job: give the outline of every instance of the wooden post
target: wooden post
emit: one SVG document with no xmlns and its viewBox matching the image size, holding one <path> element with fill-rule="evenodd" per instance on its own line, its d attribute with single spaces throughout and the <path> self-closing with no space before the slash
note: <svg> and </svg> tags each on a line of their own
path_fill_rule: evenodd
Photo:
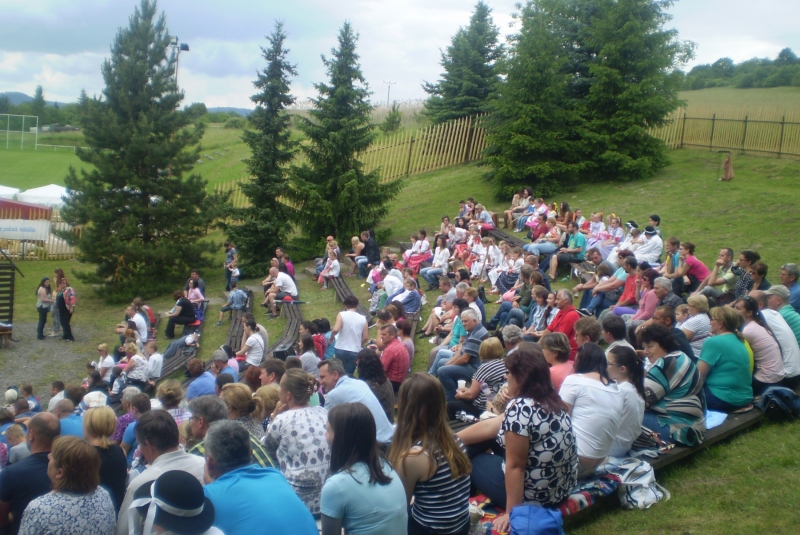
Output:
<svg viewBox="0 0 800 535">
<path fill-rule="evenodd" d="M 464 151 L 463 163 L 468 163 L 470 160 L 470 154 L 473 142 L 474 134 L 474 130 L 473 119 L 471 116 L 468 123 L 468 135 L 465 152 Z"/>
<path fill-rule="evenodd" d="M 712 122 L 710 138 L 709 146 L 709 150 L 712 150 L 713 146 L 713 140 L 715 127 L 715 123 L 716 113 L 714 113 L 712 117 Z"/>
<path fill-rule="evenodd" d="M 746 115 L 744 121 L 743 130 L 743 134 L 741 144 L 741 150 L 743 154 L 745 150 L 747 132 L 748 120 L 749 115 Z"/>
<path fill-rule="evenodd" d="M 779 141 L 779 145 L 778 150 L 777 157 L 780 158 L 782 153 L 782 147 L 784 135 L 785 123 L 785 113 L 782 117 Z"/>
<path fill-rule="evenodd" d="M 407 161 L 406 172 L 405 174 L 407 178 L 408 177 L 410 172 L 411 161 L 413 149 L 413 145 L 415 140 L 414 138 L 414 134 L 412 132 L 411 138 L 409 144 L 409 148 Z"/>
<path fill-rule="evenodd" d="M 680 141 L 680 146 L 679 148 L 683 149 L 685 128 L 687 116 L 686 114 L 686 110 L 684 110 L 682 125 Z"/>
</svg>

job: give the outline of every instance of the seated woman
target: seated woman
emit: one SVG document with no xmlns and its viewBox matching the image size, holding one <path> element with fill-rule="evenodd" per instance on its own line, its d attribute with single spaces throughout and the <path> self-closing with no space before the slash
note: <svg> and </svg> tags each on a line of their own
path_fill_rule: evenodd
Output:
<svg viewBox="0 0 800 535">
<path fill-rule="evenodd" d="M 259 440 L 265 435 L 259 417 L 263 414 L 263 409 L 260 398 L 255 398 L 250 388 L 246 385 L 242 383 L 230 383 L 223 386 L 219 396 L 226 404 L 228 408 L 228 419 L 235 421 L 243 426 L 252 435 Z"/>
<path fill-rule="evenodd" d="M 673 280 L 673 292 L 680 297 L 683 293 L 691 293 L 695 291 L 705 278 L 709 276 L 710 272 L 706 266 L 698 259 L 694 255 L 696 247 L 694 243 L 686 241 L 680 244 L 679 249 L 679 267 L 671 274 L 666 276 Z"/>
<path fill-rule="evenodd" d="M 350 261 L 350 267 L 345 274 L 347 276 L 355 276 L 359 260 L 367 260 L 362 254 L 365 244 L 360 240 L 358 236 L 353 236 L 351 239 L 351 251 L 343 255 Z"/>
<path fill-rule="evenodd" d="M 548 376 L 548 365 L 536 344 L 524 343 L 506 358 L 508 369 L 508 389 L 511 399 L 504 415 L 477 423 L 461 431 L 458 436 L 477 453 L 473 458 L 473 484 L 495 503 L 509 511 L 519 505 L 533 505 L 546 508 L 556 508 L 566 499 L 577 484 L 578 458 L 574 429 L 565 404 L 559 397 Z M 494 529 L 501 532 L 508 532 L 508 512 L 495 520 Z M 485 453 L 489 446 L 496 454 Z"/>
<path fill-rule="evenodd" d="M 398 411 L 397 422 L 388 457 L 403 482 L 407 501 L 410 505 L 408 517 L 408 535 L 435 534 L 451 534 L 466 535 L 470 528 L 469 502 L 471 465 L 463 444 L 452 432 L 447 422 L 444 390 L 440 382 L 433 376 L 421 373 L 412 373 L 403 383 L 398 393 Z"/>
<path fill-rule="evenodd" d="M 447 413 L 450 420 L 455 420 L 456 413 L 462 411 L 477 417 L 485 411 L 487 402 L 491 402 L 505 380 L 506 366 L 503 360 L 504 348 L 498 337 L 489 337 L 482 342 L 479 349 L 480 364 L 473 376 L 470 386 L 457 389 L 455 393 L 455 400 L 447 403 Z"/>
<path fill-rule="evenodd" d="M 382 454 L 376 439 L 376 423 L 370 411 L 362 403 L 347 403 L 333 407 L 328 414 L 327 430 L 325 436 L 331 452 L 331 475 L 324 484 L 321 495 L 322 535 L 340 535 L 343 529 L 348 534 L 379 533 L 389 535 L 405 535 L 408 522 L 408 513 L 405 504 L 405 491 L 402 480 Z"/>
<path fill-rule="evenodd" d="M 442 218 L 439 231 L 434 233 L 434 240 L 440 236 L 445 236 L 446 238 L 449 231 L 449 226 L 451 222 L 449 216 L 445 215 Z"/>
<path fill-rule="evenodd" d="M 618 385 L 623 398 L 623 409 L 620 420 L 620 427 L 609 454 L 613 457 L 621 458 L 626 457 L 634 442 L 640 435 L 645 410 L 644 369 L 644 362 L 630 346 L 617 345 L 610 349 L 607 355 L 608 374 Z"/>
<path fill-rule="evenodd" d="M 709 410 L 724 412 L 731 412 L 750 405 L 753 400 L 751 359 L 742 334 L 738 330 L 742 318 L 737 311 L 727 306 L 713 308 L 710 312 L 712 337 L 707 338 L 700 353 L 697 365 Z"/>
<path fill-rule="evenodd" d="M 502 228 L 508 229 L 510 224 L 514 223 L 516 218 L 527 210 L 530 205 L 532 192 L 529 188 L 524 188 L 517 193 L 512 200 L 511 206 L 508 210 L 504 211 L 504 227 Z"/>
<path fill-rule="evenodd" d="M 416 245 L 416 250 L 411 250 L 408 255 L 404 258 L 406 267 L 411 268 L 415 274 L 419 271 L 421 264 L 431 259 L 431 249 L 429 240 L 427 238 L 427 234 L 424 229 L 420 229 L 417 234 L 418 238 Z"/>
<path fill-rule="evenodd" d="M 643 271 L 641 275 L 637 280 L 637 293 L 636 293 L 638 308 L 631 314 L 623 314 L 622 317 L 628 327 L 637 326 L 652 318 L 659 301 L 654 288 L 654 280 L 659 277 L 659 273 L 655 269 L 651 268 Z"/>
<path fill-rule="evenodd" d="M 432 261 L 432 265 L 421 269 L 419 273 L 422 278 L 428 283 L 428 287 L 425 291 L 432 291 L 438 287 L 438 278 L 447 271 L 449 265 L 450 251 L 447 247 L 446 242 L 446 237 L 441 235 L 436 238 L 436 246 L 434 255 Z"/>
<path fill-rule="evenodd" d="M 620 218 L 613 215 L 609 220 L 609 226 L 607 230 L 607 238 L 596 245 L 605 261 L 613 250 L 619 245 L 624 236 L 624 231 L 622 227 Z"/>
<path fill-rule="evenodd" d="M 488 237 L 488 244 L 485 245 L 487 250 L 484 268 L 480 282 L 495 281 L 499 274 L 498 269 L 501 270 L 504 263 L 505 251 L 505 242 L 501 240 L 500 245 L 496 245 L 494 238 Z"/>
<path fill-rule="evenodd" d="M 403 314 L 398 318 L 406 318 L 415 315 L 419 310 L 421 306 L 421 296 L 414 278 L 406 277 L 403 282 L 403 291 L 394 296 L 389 296 L 387 300 L 391 300 L 393 303 L 398 302 L 403 305 Z"/>
<path fill-rule="evenodd" d="M 494 229 L 494 224 L 491 215 L 485 208 L 482 204 L 479 203 L 475 205 L 475 213 L 474 218 L 470 220 L 469 225 L 478 225 L 482 231 Z"/>
<path fill-rule="evenodd" d="M 133 342 L 128 342 L 124 346 L 127 363 L 124 368 L 125 380 L 125 387 L 133 386 L 142 391 L 147 387 L 148 372 L 147 367 L 147 361 Z"/>
<path fill-rule="evenodd" d="M 705 420 L 706 403 L 699 371 L 690 358 L 681 351 L 669 328 L 661 324 L 651 323 L 640 330 L 638 338 L 651 365 L 645 378 L 645 412 L 642 425 L 658 434 L 662 439 L 675 441 L 687 446 L 693 446 L 702 442 L 706 431 Z"/>
<path fill-rule="evenodd" d="M 541 338 L 540 342 L 544 357 L 550 367 L 550 377 L 556 390 L 560 389 L 565 379 L 574 372 L 574 364 L 568 360 L 571 350 L 569 340 L 565 334 L 560 333 L 550 333 Z"/>
<path fill-rule="evenodd" d="M 200 306 L 201 306 L 205 298 L 204 297 L 197 285 L 198 284 L 196 280 L 191 277 L 188 282 L 189 289 L 187 293 L 187 297 L 191 303 L 195 306 L 196 310 Z"/>
<path fill-rule="evenodd" d="M 504 294 L 514 287 L 519 277 L 521 268 L 524 263 L 523 250 L 519 247 L 515 247 L 510 250 L 506 260 L 506 270 L 498 276 L 496 283 L 496 290 L 489 293 Z"/>
<path fill-rule="evenodd" d="M 605 461 L 609 454 L 619 430 L 623 405 L 623 397 L 618 386 L 608 376 L 606 356 L 603 351 L 596 343 L 586 343 L 578 350 L 574 363 L 574 373 L 566 377 L 559 391 L 559 395 L 566 405 L 567 411 L 571 417 L 577 446 L 579 462 L 578 469 L 578 478 L 582 479 L 591 476 L 597 467 Z"/>
<path fill-rule="evenodd" d="M 533 243 L 523 246 L 524 250 L 538 257 L 544 254 L 551 254 L 556 252 L 561 242 L 562 234 L 556 223 L 556 219 L 550 218 L 545 222 L 547 229 L 546 234 Z"/>
<path fill-rule="evenodd" d="M 336 250 L 330 249 L 328 252 L 328 258 L 322 270 L 319 275 L 317 282 L 321 285 L 323 290 L 328 289 L 328 282 L 332 279 L 340 276 L 340 265 Z"/>
<path fill-rule="evenodd" d="M 691 296 L 687 299 L 688 309 L 688 317 L 682 322 L 680 327 L 686 336 L 690 344 L 695 355 L 700 355 L 704 344 L 711 332 L 710 318 L 708 314 L 709 310 L 708 299 L 703 295 L 696 296 Z"/>
<path fill-rule="evenodd" d="M 491 259 L 493 266 L 491 270 L 487 270 L 487 274 L 492 287 L 495 287 L 498 277 L 508 269 L 508 263 L 507 258 L 510 254 L 511 248 L 506 241 L 501 240 L 498 245 L 498 249 L 500 253 L 499 257 Z"/>
<path fill-rule="evenodd" d="M 754 371 L 752 385 L 754 395 L 760 395 L 768 387 L 775 386 L 783 381 L 785 374 L 784 362 L 780 345 L 764 320 L 759 309 L 758 303 L 753 297 L 747 296 L 736 300 L 733 304 L 734 308 L 743 316 L 745 323 L 742 333 L 752 350 L 754 362 Z"/>
<path fill-rule="evenodd" d="M 310 512 L 318 518 L 320 514 L 320 496 L 323 484 L 328 475 L 330 459 L 330 449 L 325 438 L 327 414 L 324 408 L 309 406 L 309 399 L 315 385 L 315 378 L 300 369 L 289 369 L 283 376 L 280 382 L 279 402 L 271 416 L 271 422 L 268 430 L 262 441 L 268 453 L 278 462 L 281 471 Z"/>
<path fill-rule="evenodd" d="M 392 383 L 388 379 L 379 355 L 373 349 L 363 349 L 358 353 L 356 364 L 359 380 L 366 382 L 372 392 L 379 402 L 390 423 L 394 424 L 395 393 Z"/>
<path fill-rule="evenodd" d="M 543 332 L 548 328 L 557 315 L 559 310 L 555 304 L 557 295 L 553 292 L 548 292 L 545 287 L 539 286 L 540 289 L 534 288 L 534 295 L 537 302 L 537 308 L 530 314 L 525 324 L 525 329 L 523 332 L 523 338 L 527 341 L 537 341 L 543 336 Z"/>
<path fill-rule="evenodd" d="M 559 224 L 563 224 L 565 229 L 570 221 L 572 221 L 574 216 L 567 202 L 561 202 L 557 220 Z"/>
<path fill-rule="evenodd" d="M 185 325 L 193 323 L 196 319 L 194 307 L 188 298 L 184 297 L 183 290 L 181 289 L 173 292 L 173 298 L 176 299 L 176 303 L 172 310 L 164 315 L 169 318 L 165 332 L 166 339 L 175 339 L 175 324 Z"/>
<path fill-rule="evenodd" d="M 590 217 L 590 222 L 588 228 L 581 228 L 580 231 L 587 236 L 587 240 L 596 239 L 601 232 L 604 232 L 606 227 L 604 221 L 604 216 L 602 212 L 593 212 Z"/>
</svg>

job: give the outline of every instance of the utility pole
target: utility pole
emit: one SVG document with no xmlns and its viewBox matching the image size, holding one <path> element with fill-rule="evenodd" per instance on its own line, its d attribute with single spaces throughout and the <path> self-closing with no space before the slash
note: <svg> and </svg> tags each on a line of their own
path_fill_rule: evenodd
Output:
<svg viewBox="0 0 800 535">
<path fill-rule="evenodd" d="M 387 108 L 390 104 L 390 95 L 391 87 L 392 85 L 396 85 L 396 82 L 384 81 L 383 82 L 383 83 L 387 84 L 388 88 L 387 89 Z"/>
</svg>

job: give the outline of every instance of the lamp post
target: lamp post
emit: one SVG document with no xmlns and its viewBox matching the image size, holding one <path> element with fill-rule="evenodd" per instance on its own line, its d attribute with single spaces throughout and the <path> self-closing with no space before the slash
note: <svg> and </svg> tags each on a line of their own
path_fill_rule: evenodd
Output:
<svg viewBox="0 0 800 535">
<path fill-rule="evenodd" d="M 383 81 L 383 83 L 387 84 L 388 87 L 387 92 L 387 107 L 389 106 L 390 100 L 390 94 L 391 86 L 396 84 L 396 82 Z"/>
<path fill-rule="evenodd" d="M 187 52 L 190 50 L 188 44 L 184 43 L 179 44 L 177 36 L 173 36 L 170 42 L 170 45 L 173 49 L 176 55 L 176 59 L 175 80 L 177 87 L 178 81 L 178 75 L 179 61 L 180 54 L 183 50 Z"/>
</svg>

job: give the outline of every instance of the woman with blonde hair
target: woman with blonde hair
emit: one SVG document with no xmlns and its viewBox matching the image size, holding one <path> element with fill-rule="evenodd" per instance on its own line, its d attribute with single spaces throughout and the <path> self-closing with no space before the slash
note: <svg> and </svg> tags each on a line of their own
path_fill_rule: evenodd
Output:
<svg viewBox="0 0 800 535">
<path fill-rule="evenodd" d="M 433 376 L 421 373 L 413 373 L 403 383 L 398 393 L 398 410 L 397 423 L 389 454 L 389 459 L 403 482 L 408 503 L 413 500 L 408 517 L 408 535 L 425 534 L 467 534 L 470 528 L 469 515 L 469 497 L 471 464 L 461 441 L 457 438 L 448 425 L 444 390 L 440 382 Z"/>
<path fill-rule="evenodd" d="M 268 385 L 258 388 L 254 394 L 254 398 L 260 398 L 262 410 L 259 416 L 261 420 L 261 426 L 266 434 L 271 418 L 272 413 L 279 401 L 280 393 L 280 388 L 278 384 L 273 383 Z"/>
<path fill-rule="evenodd" d="M 330 448 L 325 438 L 327 419 L 327 412 L 323 408 L 309 406 L 309 400 L 316 384 L 315 378 L 301 369 L 289 369 L 283 376 L 280 382 L 279 401 L 272 414 L 268 431 L 263 440 L 267 452 L 278 461 L 280 469 L 297 494 L 315 518 L 320 518 L 320 497 L 323 484 L 328 477 L 330 461 Z"/>
<path fill-rule="evenodd" d="M 463 411 L 474 416 L 479 416 L 486 410 L 487 402 L 491 403 L 505 381 L 506 366 L 503 358 L 505 351 L 499 337 L 490 337 L 483 341 L 479 348 L 480 364 L 472 378 L 470 386 L 457 389 L 455 393 L 455 399 L 447 403 L 448 420 L 454 420 L 457 412 Z"/>
<path fill-rule="evenodd" d="M 110 438 L 115 432 L 117 421 L 114 411 L 109 407 L 90 408 L 83 414 L 83 429 L 85 440 L 94 446 L 100 457 L 100 467 L 99 471 L 100 485 L 107 490 L 110 495 L 116 511 L 118 513 L 126 492 L 127 472 L 127 464 L 125 454 L 120 446 L 111 442 Z"/>
<path fill-rule="evenodd" d="M 190 419 L 192 415 L 187 409 L 180 407 L 180 405 L 185 396 L 181 383 L 174 379 L 169 379 L 159 383 L 156 393 L 156 398 L 161 402 L 163 410 L 170 414 L 178 425 Z"/>
<path fill-rule="evenodd" d="M 132 342 L 125 343 L 124 348 L 128 361 L 123 371 L 126 377 L 125 387 L 133 386 L 143 391 L 146 387 L 148 378 L 147 361 L 140 351 L 136 344 Z"/>
<path fill-rule="evenodd" d="M 710 319 L 708 314 L 709 310 L 709 305 L 706 296 L 702 295 L 693 295 L 687 298 L 688 310 L 688 318 L 681 324 L 681 328 L 690 344 L 695 355 L 701 354 L 704 343 L 711 333 Z"/>
<path fill-rule="evenodd" d="M 228 419 L 238 422 L 250 432 L 255 437 L 260 440 L 264 436 L 264 432 L 258 417 L 263 411 L 263 407 L 260 398 L 254 398 L 249 387 L 241 383 L 231 383 L 224 385 L 220 393 L 220 397 L 226 404 L 228 408 Z"/>
<path fill-rule="evenodd" d="M 48 533 L 57 533 L 61 535 L 108 535 L 114 532 L 116 521 L 113 509 L 114 505 L 108 492 L 100 486 L 99 468 L 101 463 L 99 455 L 94 447 L 80 438 L 69 436 L 56 437 L 49 455 L 47 474 L 51 481 L 53 490 L 49 493 L 34 499 L 27 506 L 21 518 L 19 535 L 38 535 Z"/>
</svg>

